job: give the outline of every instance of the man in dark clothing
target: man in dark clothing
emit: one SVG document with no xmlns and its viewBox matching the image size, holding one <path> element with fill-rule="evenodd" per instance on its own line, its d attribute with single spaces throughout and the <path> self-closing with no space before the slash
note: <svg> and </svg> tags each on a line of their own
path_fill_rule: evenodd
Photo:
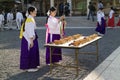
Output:
<svg viewBox="0 0 120 80">
<path fill-rule="evenodd" d="M 95 9 L 94 5 L 90 2 L 89 3 L 88 10 L 89 8 L 88 19 L 87 17 L 88 21 L 90 18 L 90 14 L 92 18 L 92 21 L 94 21 L 94 13 L 96 9 Z"/>
<path fill-rule="evenodd" d="M 66 2 L 65 5 L 64 9 L 65 11 L 65 16 L 69 16 L 70 12 L 69 6 L 70 7 L 69 3 Z"/>
<path fill-rule="evenodd" d="M 64 13 L 64 6 L 63 2 L 59 4 L 59 16 L 62 16 Z"/>
</svg>

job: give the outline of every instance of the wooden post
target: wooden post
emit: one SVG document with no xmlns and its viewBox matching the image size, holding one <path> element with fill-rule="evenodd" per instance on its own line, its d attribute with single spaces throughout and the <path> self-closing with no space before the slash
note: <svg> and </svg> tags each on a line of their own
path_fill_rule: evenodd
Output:
<svg viewBox="0 0 120 80">
<path fill-rule="evenodd" d="M 24 5 L 24 0 L 21 0 L 22 7 L 22 11 L 24 11 L 25 10 Z"/>
<path fill-rule="evenodd" d="M 54 0 L 50 0 L 50 7 L 54 6 Z"/>
<path fill-rule="evenodd" d="M 116 4 L 116 0 L 113 0 L 113 5 L 115 8 Z"/>
<path fill-rule="evenodd" d="M 91 0 L 87 0 L 87 16 L 89 12 L 89 11 L 88 7 L 89 3 Z"/>
</svg>

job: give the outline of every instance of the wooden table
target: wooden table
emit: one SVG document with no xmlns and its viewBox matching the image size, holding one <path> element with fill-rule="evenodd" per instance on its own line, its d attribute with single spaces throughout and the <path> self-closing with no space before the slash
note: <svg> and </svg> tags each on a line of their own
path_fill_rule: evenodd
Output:
<svg viewBox="0 0 120 80">
<path fill-rule="evenodd" d="M 99 36 L 94 39 L 81 45 L 77 46 L 69 46 L 69 45 L 72 41 L 69 42 L 64 44 L 59 45 L 51 44 L 46 44 L 43 46 L 51 48 L 50 49 L 50 73 L 52 73 L 52 67 L 55 66 L 61 66 L 63 65 L 58 65 L 52 64 L 52 55 L 55 55 L 53 53 L 53 49 L 57 47 L 57 48 L 61 48 L 74 49 L 75 51 L 75 62 L 76 66 L 62 66 L 64 67 L 68 67 L 77 69 L 76 70 L 76 76 L 77 78 L 79 71 L 78 73 L 78 68 L 79 64 L 78 63 L 78 59 L 79 49 L 80 49 L 89 45 L 93 43 L 95 43 L 96 51 L 94 52 L 87 52 L 88 55 L 89 54 L 91 54 L 89 53 L 96 55 L 97 62 L 99 58 L 98 57 L 98 40 L 102 38 L 103 37 Z M 82 53 L 82 54 L 86 54 L 87 53 L 85 52 L 86 53 Z"/>
</svg>

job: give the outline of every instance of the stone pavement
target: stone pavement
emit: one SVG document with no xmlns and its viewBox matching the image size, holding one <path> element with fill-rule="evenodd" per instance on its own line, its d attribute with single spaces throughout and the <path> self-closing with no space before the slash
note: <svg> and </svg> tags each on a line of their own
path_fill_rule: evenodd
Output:
<svg viewBox="0 0 120 80">
<path fill-rule="evenodd" d="M 76 17 L 72 16 L 74 17 L 66 17 L 67 25 L 67 27 L 96 27 L 97 20 L 95 15 L 94 17 L 95 21 L 93 23 L 92 19 L 88 20 L 87 21 L 87 16 L 74 16 Z M 36 17 L 36 21 L 38 28 L 40 26 L 44 26 L 46 22 L 46 17 Z M 115 17 L 115 25 L 117 23 L 119 18 L 117 17 Z M 106 19 L 107 21 L 107 16 Z M 91 17 L 90 16 L 90 18 L 91 18 Z"/>
<path fill-rule="evenodd" d="M 107 58 L 96 68 L 84 79 L 82 80 L 120 80 L 120 46 Z"/>
<path fill-rule="evenodd" d="M 94 17 L 95 19 L 94 23 L 92 20 L 87 20 L 87 16 L 77 16 L 75 17 L 66 17 L 67 25 L 67 27 L 82 27 L 83 28 L 90 27 L 88 28 L 93 27 L 95 28 L 96 26 L 97 21 L 96 16 Z M 46 17 L 35 17 L 36 23 L 38 28 L 39 27 L 45 27 L 46 21 Z M 6 25 L 5 27 L 11 28 L 10 27 L 15 29 L 16 27 L 16 23 L 14 19 L 13 26 L 8 26 Z M 117 23 L 119 18 L 117 17 L 115 17 L 115 25 Z M 59 18 L 59 17 L 58 16 L 58 18 Z"/>
<path fill-rule="evenodd" d="M 53 68 L 52 74 L 50 74 L 49 70 L 49 66 L 45 64 L 45 53 L 44 51 L 46 50 L 40 50 L 40 53 L 43 53 L 41 54 L 40 55 L 40 64 L 41 62 L 40 66 L 41 64 L 39 71 L 31 73 L 25 72 L 19 69 L 19 62 L 20 50 L 16 49 L 6 49 L 4 50 L 0 50 L 0 80 L 76 80 L 74 79 L 78 80 L 82 77 L 86 75 L 84 74 L 87 73 L 87 69 L 86 71 L 85 67 L 79 67 L 79 75 L 76 79 L 75 74 L 75 69 L 69 68 L 57 67 Z M 63 59 L 61 63 L 63 64 L 67 64 L 65 63 L 69 64 L 74 62 L 73 58 L 72 58 L 68 56 L 64 56 L 63 54 Z"/>
<path fill-rule="evenodd" d="M 85 16 L 78 16 L 74 17 L 66 17 L 67 25 L 67 27 L 88 27 L 89 24 L 89 27 L 96 27 L 96 24 L 95 26 L 96 22 L 96 18 L 95 16 L 95 21 L 94 22 L 91 20 L 87 20 L 87 17 Z M 37 26 L 44 26 L 45 25 L 46 17 L 36 17 L 36 20 Z"/>
<path fill-rule="evenodd" d="M 91 20 L 87 20 L 87 17 L 85 16 L 80 16 L 78 17 L 66 17 L 67 24 L 67 28 L 72 27 L 80 27 L 78 28 L 83 27 L 83 28 L 90 27 L 88 28 L 93 27 L 95 28 L 96 26 L 96 18 L 95 16 L 95 21 L 94 22 Z M 36 23 L 38 28 L 45 28 L 46 21 L 46 17 L 35 17 Z M 16 29 L 16 25 L 17 27 L 15 20 L 14 21 L 12 26 L 5 25 L 5 27 L 3 28 L 10 29 Z M 58 16 L 58 18 L 59 18 L 59 17 Z M 118 19 L 117 18 L 117 20 L 118 20 Z M 88 25 L 89 25 L 89 26 L 88 27 Z"/>
<path fill-rule="evenodd" d="M 19 67 L 20 48 L 20 39 L 18 38 L 19 32 L 20 31 L 14 30 L 7 30 L 0 32 L 0 80 L 82 80 L 95 68 L 115 50 L 120 44 L 120 38 L 118 37 L 120 33 L 120 28 L 116 27 L 115 29 L 107 29 L 107 31 L 105 35 L 99 42 L 99 59 L 98 64 L 95 60 L 95 57 L 91 55 L 80 55 L 79 58 L 79 76 L 77 77 L 75 77 L 75 70 L 71 68 L 55 67 L 54 66 L 53 72 L 51 75 L 49 72 L 49 66 L 45 64 L 45 49 L 43 45 L 44 45 L 45 35 L 45 28 L 43 28 L 44 25 L 37 24 L 41 28 L 37 30 L 37 31 L 39 38 L 40 55 L 40 59 L 41 67 L 39 70 L 39 71 L 32 73 L 25 72 L 20 70 Z M 72 18 L 68 18 L 68 27 L 72 27 L 66 29 L 66 35 L 72 35 L 78 33 L 85 35 L 89 35 L 93 33 L 95 33 L 94 30 L 96 23 L 97 22 L 88 21 L 87 22 L 86 17 L 74 17 Z M 70 54 L 71 54 L 75 51 L 71 50 L 63 50 L 63 61 L 60 63 L 64 64 L 68 63 L 66 64 L 73 63 L 74 61 L 74 57 L 72 56 L 67 55 Z M 85 50 L 90 51 L 88 50 L 92 50 L 91 46 L 90 48 L 86 48 L 82 50 L 84 51 Z M 37 18 L 37 22 L 39 22 L 39 18 L 38 20 Z M 89 27 L 93 27 L 94 28 L 89 28 Z M 41 19 L 40 21 L 42 21 L 42 17 Z M 80 22 L 78 21 L 79 19 L 80 21 Z M 44 23 L 44 18 L 43 21 Z M 83 28 L 86 27 L 88 28 Z M 43 22 L 42 24 L 44 24 Z M 13 27 L 15 27 L 14 25 Z M 112 47 L 111 45 L 112 43 Z M 75 28 L 76 27 L 78 28 Z"/>
</svg>

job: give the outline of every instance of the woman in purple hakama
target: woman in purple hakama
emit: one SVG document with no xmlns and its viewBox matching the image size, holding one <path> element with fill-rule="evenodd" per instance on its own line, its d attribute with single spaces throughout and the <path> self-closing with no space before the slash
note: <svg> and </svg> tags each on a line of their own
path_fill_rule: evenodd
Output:
<svg viewBox="0 0 120 80">
<path fill-rule="evenodd" d="M 60 38 L 60 27 L 62 24 L 61 25 L 61 20 L 65 19 L 64 18 L 63 16 L 61 17 L 60 17 L 59 21 L 56 17 L 55 19 L 56 12 L 56 8 L 53 7 L 52 6 L 48 12 L 48 17 L 46 22 L 47 26 L 46 24 L 47 30 L 46 35 L 47 33 L 46 38 L 46 43 L 49 43 L 54 41 L 55 40 L 59 40 Z M 53 50 L 53 54 L 58 54 L 56 55 L 52 55 L 52 63 L 59 62 L 61 59 L 62 61 L 61 49 L 59 48 L 54 48 Z M 46 64 L 49 64 L 50 62 L 50 49 L 48 46 L 46 49 Z"/>
<path fill-rule="evenodd" d="M 22 37 L 21 44 L 21 48 L 20 63 L 20 69 L 25 70 L 27 70 L 29 72 L 33 72 L 38 70 L 37 67 L 40 66 L 39 59 L 39 50 L 37 38 L 38 38 L 36 33 L 35 32 L 36 24 L 34 18 L 36 15 L 37 11 L 35 7 L 29 7 L 28 10 L 29 15 L 28 16 L 26 20 L 25 19 L 25 24 L 23 28 L 22 26 L 23 33 L 20 34 L 24 35 Z"/>
<path fill-rule="evenodd" d="M 54 63 L 55 62 L 59 62 L 59 60 L 62 60 L 61 51 L 61 49 L 59 48 L 54 48 L 53 53 L 54 54 L 61 54 L 59 55 L 52 55 L 52 62 Z M 46 49 L 46 63 L 49 64 L 50 62 L 50 50 L 48 46 Z M 60 35 L 56 34 L 52 34 L 52 37 L 53 35 L 52 41 L 57 40 L 61 39 L 60 38 Z M 50 36 L 51 34 L 49 32 L 48 34 L 48 38 L 47 43 L 48 43 L 52 42 L 50 40 Z"/>
<path fill-rule="evenodd" d="M 101 36 L 105 34 L 106 23 L 105 18 L 104 12 L 102 10 L 104 9 L 102 8 L 101 7 L 97 13 L 97 26 L 96 30 L 98 33 L 98 35 L 102 35 Z"/>
</svg>

